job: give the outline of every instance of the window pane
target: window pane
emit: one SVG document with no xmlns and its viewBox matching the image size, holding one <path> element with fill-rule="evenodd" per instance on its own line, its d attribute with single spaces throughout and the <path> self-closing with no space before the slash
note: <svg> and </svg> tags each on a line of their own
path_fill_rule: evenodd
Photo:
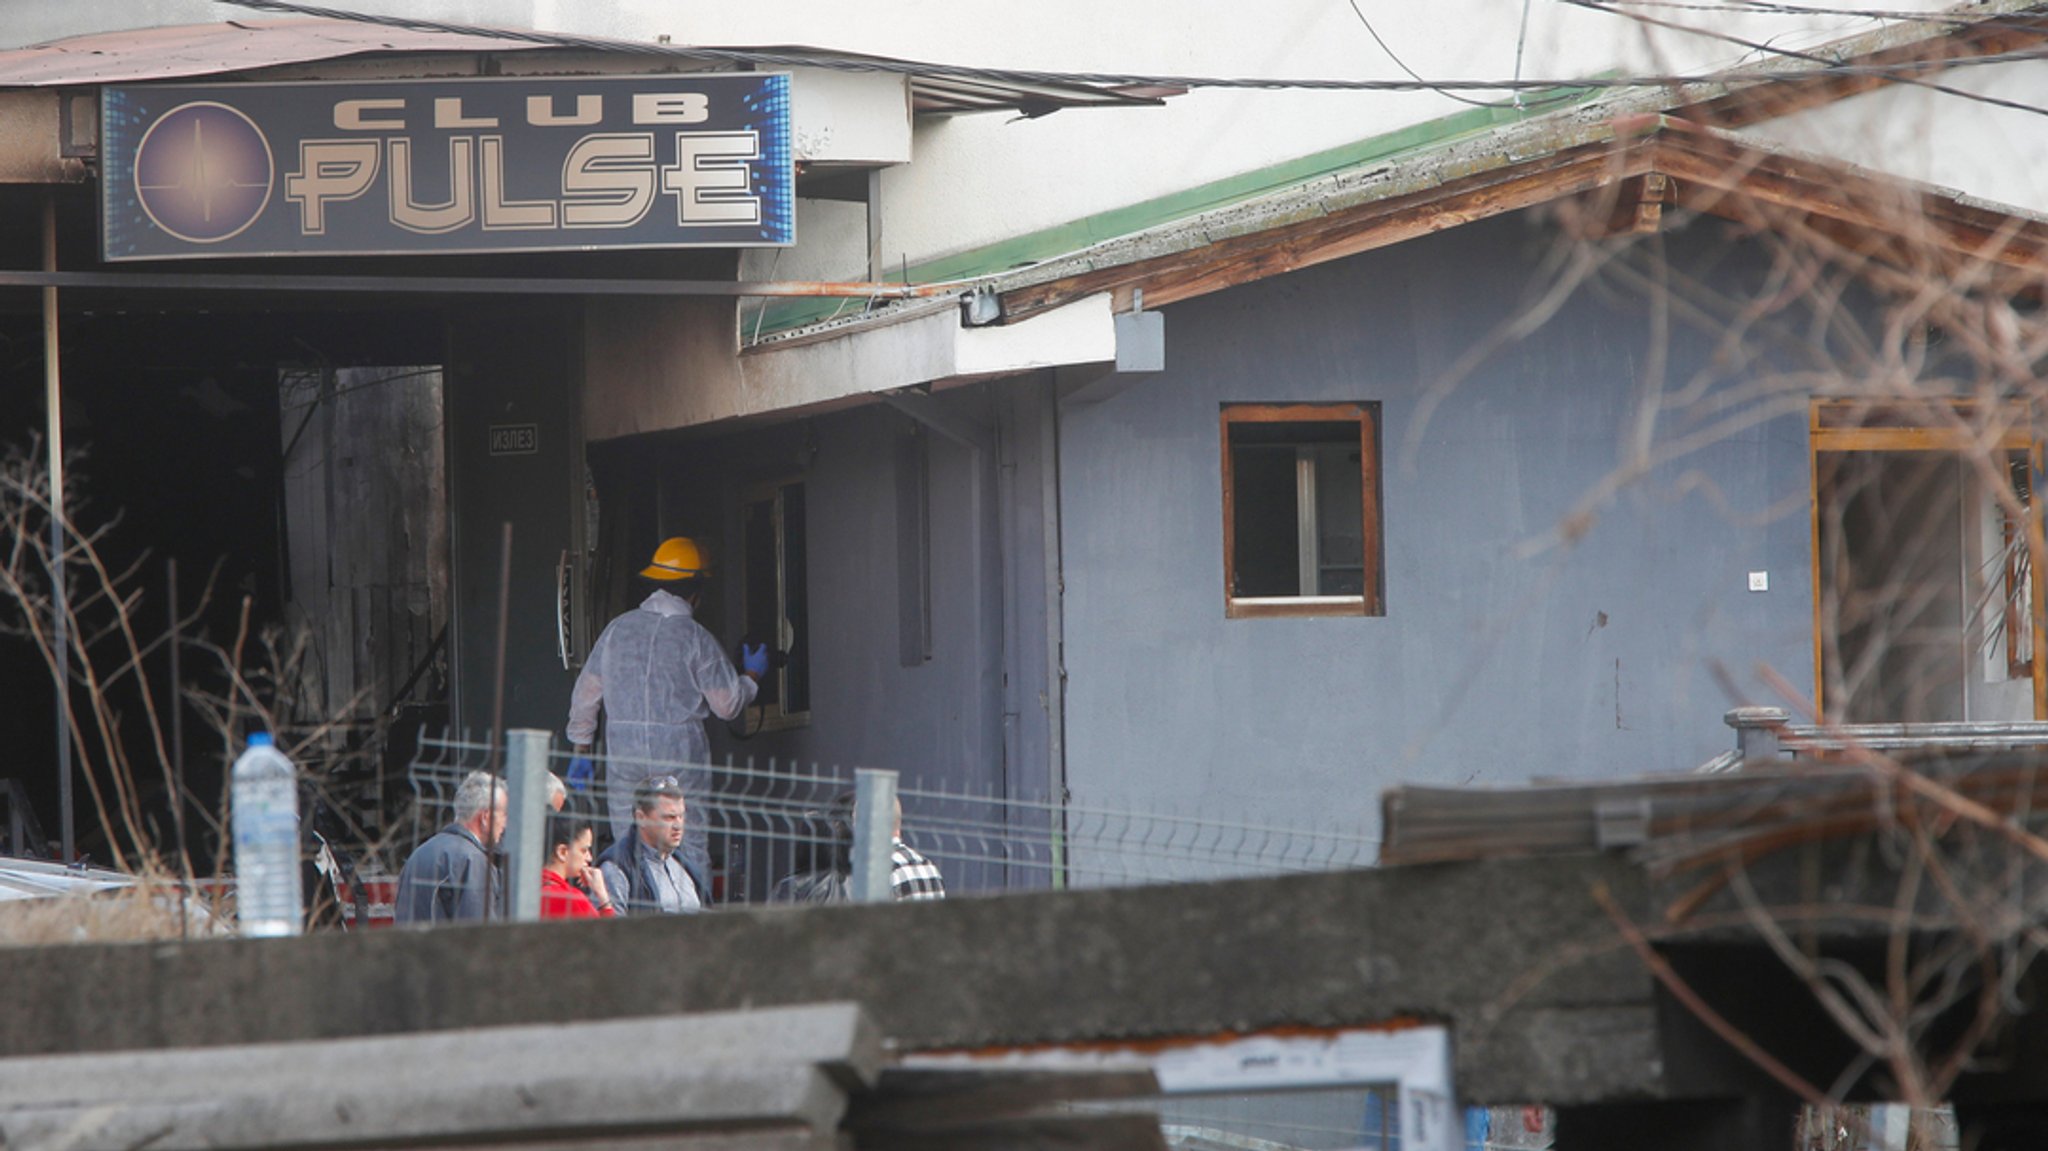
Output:
<svg viewBox="0 0 2048 1151">
<path fill-rule="evenodd" d="M 1233 492 L 1234 597 L 1292 597 L 1304 595 L 1364 595 L 1365 553 L 1360 425 L 1354 420 L 1335 421 L 1245 422 L 1226 424 L 1230 443 Z M 1304 523 L 1304 506 L 1313 509 L 1313 522 Z M 1314 566 L 1304 577 L 1304 564 Z"/>
<path fill-rule="evenodd" d="M 1299 544 L 1297 520 L 1297 474 L 1295 450 L 1289 445 L 1266 444 L 1233 447 L 1235 573 L 1237 582 L 1231 593 L 1241 597 L 1293 596 L 1299 594 Z"/>
<path fill-rule="evenodd" d="M 1363 595 L 1364 587 L 1363 481 L 1360 451 L 1355 427 L 1349 444 L 1324 445 L 1313 448 L 1319 561 L 1316 585 L 1318 595 Z"/>
<path fill-rule="evenodd" d="M 1360 435 L 1358 421 L 1348 420 L 1237 422 L 1228 425 L 1232 445 L 1256 445 L 1267 444 L 1314 447 L 1321 445 L 1348 445 L 1356 451 Z"/>
</svg>

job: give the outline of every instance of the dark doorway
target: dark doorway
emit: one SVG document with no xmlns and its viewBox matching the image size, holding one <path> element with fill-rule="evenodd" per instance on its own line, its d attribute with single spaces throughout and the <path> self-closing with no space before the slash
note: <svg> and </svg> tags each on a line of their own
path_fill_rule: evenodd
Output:
<svg viewBox="0 0 2048 1151">
<path fill-rule="evenodd" d="M 1987 464 L 1954 450 L 1818 451 L 1815 456 L 1816 512 L 1824 698 L 1830 718 L 1848 723 L 1910 723 L 2035 719 L 2033 584 L 2023 521 L 2012 513 L 2030 503 L 2031 467 L 2025 450 L 2004 450 Z"/>
<path fill-rule="evenodd" d="M 186 639 L 228 649 L 240 635 L 251 652 L 266 628 L 289 622 L 295 589 L 291 568 L 285 444 L 298 417 L 281 402 L 281 374 L 325 371 L 339 380 L 362 365 L 438 363 L 444 348 L 443 324 L 433 311 L 327 311 L 281 299 L 235 301 L 233 310 L 213 310 L 204 302 L 157 296 L 144 300 L 68 296 L 61 327 L 65 438 L 71 465 L 71 518 L 83 529 L 105 529 L 98 544 L 107 567 L 135 591 L 131 627 L 148 652 L 137 670 L 112 688 L 121 715 L 117 738 L 129 748 L 142 826 L 111 828 L 120 842 L 140 838 L 175 853 L 170 787 L 159 761 L 181 750 L 189 794 L 187 848 L 203 873 L 220 846 L 209 817 L 218 811 L 228 743 L 188 709 L 183 747 L 157 751 L 139 718 L 145 691 L 160 711 L 171 704 L 167 634 L 169 564 L 176 561 L 182 610 L 205 606 Z M 11 751 L 0 775 L 16 779 L 52 841 L 60 837 L 54 696 L 49 670 L 31 646 L 0 636 L 0 677 L 14 706 L 0 710 L 0 734 Z M 39 320 L 18 296 L 0 324 L 0 449 L 28 452 L 44 427 L 44 360 Z M 88 783 L 111 784 L 80 775 L 76 784 L 77 840 L 83 853 L 103 863 L 114 855 Z M 187 646 L 182 670 L 188 687 L 226 691 L 219 666 Z M 91 757 L 105 771 L 105 753 Z"/>
</svg>

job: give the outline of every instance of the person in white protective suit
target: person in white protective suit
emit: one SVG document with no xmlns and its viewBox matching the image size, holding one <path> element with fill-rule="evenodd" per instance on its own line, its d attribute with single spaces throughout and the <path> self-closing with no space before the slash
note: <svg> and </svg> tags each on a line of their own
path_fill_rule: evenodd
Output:
<svg viewBox="0 0 2048 1151">
<path fill-rule="evenodd" d="M 664 540 L 640 576 L 666 585 L 608 624 L 593 647 L 574 685 L 566 733 L 576 753 L 568 772 L 571 787 L 586 787 L 595 769 L 590 757 L 600 706 L 606 716 L 607 808 L 615 840 L 634 835 L 633 794 L 650 777 L 674 775 L 681 779 L 692 807 L 698 810 L 708 788 L 710 752 L 704 723 L 707 715 L 735 719 L 755 697 L 769 666 L 766 644 L 744 647 L 742 668 L 736 669 L 711 633 L 694 619 L 709 572 L 697 544 L 686 537 Z M 704 822 L 694 820 L 682 852 L 702 870 L 710 864 Z"/>
</svg>

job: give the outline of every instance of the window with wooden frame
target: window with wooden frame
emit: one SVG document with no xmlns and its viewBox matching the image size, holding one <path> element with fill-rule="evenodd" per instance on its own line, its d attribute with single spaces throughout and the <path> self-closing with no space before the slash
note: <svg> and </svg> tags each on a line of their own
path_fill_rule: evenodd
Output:
<svg viewBox="0 0 2048 1151">
<path fill-rule="evenodd" d="M 1384 615 L 1379 468 L 1378 403 L 1282 404 L 1223 404 L 1221 422 L 1225 603 L 1227 618 Z"/>
<path fill-rule="evenodd" d="M 745 642 L 765 644 L 785 656 L 761 682 L 757 702 L 762 710 L 760 726 L 769 730 L 807 723 L 810 704 L 805 484 L 797 479 L 751 487 L 744 496 L 742 508 L 742 578 Z"/>
<path fill-rule="evenodd" d="M 2044 602 L 2031 570 L 2038 511 L 2031 497 L 2043 458 L 2036 415 L 2028 403 L 1933 397 L 1915 401 L 1882 402 L 1820 397 L 1811 402 L 1809 433 L 1813 486 L 1814 683 L 1818 708 L 1836 722 L 1905 722 L 1957 718 L 1969 720 L 2048 719 L 2048 668 L 2035 655 L 2043 645 Z M 2007 683 L 2025 684 L 2032 707 L 2018 708 L 2026 699 L 2000 689 Z M 1965 659 L 1956 664 L 1948 653 L 1960 648 Z"/>
</svg>

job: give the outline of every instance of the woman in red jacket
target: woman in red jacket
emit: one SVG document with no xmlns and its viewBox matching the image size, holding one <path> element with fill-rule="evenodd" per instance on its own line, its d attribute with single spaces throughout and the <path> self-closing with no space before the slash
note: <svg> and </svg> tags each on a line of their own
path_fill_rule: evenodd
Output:
<svg viewBox="0 0 2048 1151">
<path fill-rule="evenodd" d="M 593 830 L 588 822 L 565 815 L 548 818 L 544 861 L 541 879 L 541 915 L 542 919 L 612 917 L 617 914 L 605 886 L 601 872 L 593 863 L 592 846 Z"/>
</svg>

